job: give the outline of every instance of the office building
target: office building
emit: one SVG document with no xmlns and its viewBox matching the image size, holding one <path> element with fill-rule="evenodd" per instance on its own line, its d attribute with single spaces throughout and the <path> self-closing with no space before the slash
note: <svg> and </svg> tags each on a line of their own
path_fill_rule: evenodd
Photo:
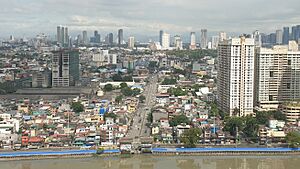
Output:
<svg viewBox="0 0 300 169">
<path fill-rule="evenodd" d="M 183 48 L 183 47 L 182 43 L 183 45 L 181 37 L 179 35 L 175 35 L 177 36 L 174 36 L 174 46 L 176 50 L 182 50 Z"/>
<path fill-rule="evenodd" d="M 196 49 L 196 36 L 195 32 L 191 32 L 190 35 L 190 47 L 188 47 L 192 50 Z"/>
<path fill-rule="evenodd" d="M 69 47 L 69 38 L 70 38 L 68 33 L 68 29 L 69 28 L 65 27 L 64 34 L 64 47 Z"/>
<path fill-rule="evenodd" d="M 283 44 L 286 45 L 289 43 L 289 35 L 290 37 L 289 27 L 284 27 L 283 30 Z"/>
<path fill-rule="evenodd" d="M 165 50 L 170 48 L 170 34 L 166 33 L 163 33 L 162 38 L 162 49 Z"/>
<path fill-rule="evenodd" d="M 133 36 L 130 36 L 128 39 L 128 48 L 133 49 L 135 46 L 135 40 Z"/>
<path fill-rule="evenodd" d="M 219 43 L 218 50 L 219 48 L 218 57 L 218 98 L 217 98 L 219 109 L 227 113 L 231 116 L 244 116 L 249 115 L 253 113 L 254 77 L 254 51 L 255 47 L 253 38 L 248 38 L 242 37 L 223 41 Z"/>
<path fill-rule="evenodd" d="M 82 34 L 82 40 L 84 45 L 87 45 L 88 43 L 88 38 L 87 31 L 83 31 Z"/>
<path fill-rule="evenodd" d="M 57 33 L 56 37 L 57 43 L 60 47 L 69 47 L 69 38 L 70 38 L 68 34 L 68 28 L 66 27 L 61 26 L 57 26 Z"/>
<path fill-rule="evenodd" d="M 276 44 L 282 44 L 283 40 L 283 34 L 282 30 L 276 30 Z"/>
<path fill-rule="evenodd" d="M 257 47 L 261 47 L 262 45 L 262 38 L 260 32 L 257 30 L 253 32 L 252 37 L 253 38 L 255 42 L 255 46 Z"/>
<path fill-rule="evenodd" d="M 53 52 L 52 61 L 52 87 L 60 87 L 75 86 L 76 82 L 78 82 L 80 77 L 79 70 L 79 51 L 77 50 L 58 50 L 60 51 L 55 51 Z"/>
<path fill-rule="evenodd" d="M 92 37 L 91 38 L 90 42 L 93 43 L 97 43 L 98 45 L 101 41 L 101 37 L 97 30 L 94 31 L 94 36 Z"/>
<path fill-rule="evenodd" d="M 200 45 L 202 49 L 206 49 L 207 47 L 208 40 L 207 33 L 207 29 L 201 29 L 201 45 Z"/>
<path fill-rule="evenodd" d="M 162 47 L 162 40 L 164 31 L 162 30 L 160 30 L 159 33 L 159 42 Z"/>
<path fill-rule="evenodd" d="M 48 69 L 44 69 L 46 70 L 34 72 L 32 75 L 32 87 L 35 88 L 46 88 L 51 87 L 51 71 Z"/>
<path fill-rule="evenodd" d="M 123 29 L 119 29 L 118 32 L 118 45 L 122 45 L 123 43 Z"/>
<path fill-rule="evenodd" d="M 226 32 L 221 31 L 220 33 L 219 31 L 219 40 L 220 42 L 226 40 L 227 40 L 227 36 Z"/>
<path fill-rule="evenodd" d="M 256 65 L 255 78 L 256 76 L 255 85 L 255 95 L 255 102 L 258 108 L 258 109 L 267 110 L 277 109 L 279 104 L 283 102 L 299 99 L 300 97 L 300 52 L 298 49 L 298 44 L 294 41 L 290 41 L 288 45 L 278 45 L 271 48 L 261 48 L 257 50 L 255 63 Z"/>
<path fill-rule="evenodd" d="M 57 42 L 57 43 L 61 43 L 62 36 L 61 31 L 61 26 L 57 26 L 57 35 L 56 36 L 57 40 L 56 38 Z"/>
<path fill-rule="evenodd" d="M 213 49 L 217 49 L 219 41 L 219 36 L 212 36 L 211 47 Z"/>
</svg>

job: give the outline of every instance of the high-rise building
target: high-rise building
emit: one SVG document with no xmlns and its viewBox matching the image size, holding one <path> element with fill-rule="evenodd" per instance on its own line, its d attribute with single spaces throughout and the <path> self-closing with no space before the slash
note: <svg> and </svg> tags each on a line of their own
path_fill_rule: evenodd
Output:
<svg viewBox="0 0 300 169">
<path fill-rule="evenodd" d="M 219 36 L 212 36 L 211 47 L 213 49 L 217 49 L 219 41 Z"/>
<path fill-rule="evenodd" d="M 53 52 L 52 61 L 52 87 L 60 87 L 75 86 L 76 82 L 78 82 L 79 78 L 79 51 L 75 50 L 59 50 L 61 51 L 57 51 Z"/>
<path fill-rule="evenodd" d="M 255 46 L 257 47 L 261 47 L 262 45 L 262 38 L 260 32 L 257 30 L 253 32 L 252 36 L 255 42 Z"/>
<path fill-rule="evenodd" d="M 195 32 L 191 32 L 190 35 L 190 49 L 194 50 L 195 48 L 196 50 L 196 36 Z"/>
<path fill-rule="evenodd" d="M 289 27 L 283 27 L 283 44 L 287 45 L 289 42 L 289 35 L 290 37 Z"/>
<path fill-rule="evenodd" d="M 84 45 L 87 45 L 88 43 L 88 38 L 87 31 L 83 31 L 82 34 L 82 40 Z"/>
<path fill-rule="evenodd" d="M 217 99 L 219 108 L 224 112 L 229 113 L 230 116 L 244 116 L 249 115 L 253 113 L 254 77 L 254 51 L 255 47 L 253 38 L 248 38 L 242 37 L 223 41 L 219 43 L 218 50 L 219 48 L 218 57 L 218 97 Z"/>
<path fill-rule="evenodd" d="M 122 45 L 123 43 L 123 29 L 119 29 L 118 32 L 118 45 Z"/>
<path fill-rule="evenodd" d="M 130 49 L 134 48 L 135 42 L 135 40 L 133 36 L 130 36 L 128 39 L 128 48 L 132 48 Z"/>
<path fill-rule="evenodd" d="M 207 47 L 208 40 L 207 33 L 207 29 L 201 29 L 201 45 L 200 45 L 202 49 L 206 49 Z"/>
<path fill-rule="evenodd" d="M 174 38 L 174 46 L 176 50 L 182 50 L 183 49 L 182 40 L 180 36 L 179 35 L 175 35 Z"/>
<path fill-rule="evenodd" d="M 219 40 L 220 42 L 228 39 L 227 38 L 226 32 L 222 31 L 220 32 L 219 33 Z"/>
<path fill-rule="evenodd" d="M 61 26 L 57 26 L 57 34 L 56 39 L 57 37 L 56 41 L 57 39 L 57 43 L 61 43 L 62 36 L 61 33 Z"/>
<path fill-rule="evenodd" d="M 159 42 L 162 47 L 162 40 L 164 31 L 162 30 L 160 30 L 159 33 Z"/>
<path fill-rule="evenodd" d="M 300 52 L 298 49 L 298 44 L 294 41 L 290 41 L 288 46 L 286 45 L 279 45 L 272 48 L 261 48 L 257 50 L 256 55 L 255 63 L 256 67 L 255 76 L 255 102 L 258 108 L 264 110 L 273 110 L 277 109 L 279 104 L 283 102 L 288 101 L 296 100 L 300 98 Z"/>
<path fill-rule="evenodd" d="M 101 41 L 101 37 L 97 30 L 94 31 L 94 35 L 95 36 L 91 37 L 91 41 L 90 39 L 91 43 L 98 43 L 98 45 Z"/>
<path fill-rule="evenodd" d="M 69 38 L 68 29 L 69 28 L 65 27 L 64 34 L 64 47 L 69 47 Z"/>
<path fill-rule="evenodd" d="M 109 45 L 113 45 L 113 33 L 109 33 L 108 35 L 108 39 Z"/>
<path fill-rule="evenodd" d="M 65 42 L 65 28 L 63 27 L 61 27 L 61 43 L 60 41 L 62 48 L 64 46 Z"/>
<path fill-rule="evenodd" d="M 296 40 L 297 28 L 297 26 L 292 26 L 291 40 Z"/>
<path fill-rule="evenodd" d="M 169 49 L 170 47 L 170 34 L 166 33 L 163 33 L 162 38 L 162 49 Z"/>
<path fill-rule="evenodd" d="M 276 30 L 276 44 L 282 44 L 283 40 L 283 34 L 282 30 Z"/>
</svg>

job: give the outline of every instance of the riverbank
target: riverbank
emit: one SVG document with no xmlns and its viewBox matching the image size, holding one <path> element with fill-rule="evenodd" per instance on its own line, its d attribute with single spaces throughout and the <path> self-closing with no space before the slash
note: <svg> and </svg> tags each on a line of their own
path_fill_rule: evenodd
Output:
<svg viewBox="0 0 300 169">
<path fill-rule="evenodd" d="M 187 156 L 247 156 L 273 156 L 300 155 L 300 148 L 152 148 L 150 153 L 146 153 L 155 156 L 176 156 L 180 155 Z M 72 150 L 50 151 L 30 151 L 0 152 L 0 161 L 26 160 L 50 159 L 67 158 L 84 158 L 96 156 L 102 157 L 111 156 L 117 156 L 121 155 L 121 151 L 118 149 L 113 150 L 104 150 L 101 154 L 97 154 L 97 150 Z"/>
</svg>

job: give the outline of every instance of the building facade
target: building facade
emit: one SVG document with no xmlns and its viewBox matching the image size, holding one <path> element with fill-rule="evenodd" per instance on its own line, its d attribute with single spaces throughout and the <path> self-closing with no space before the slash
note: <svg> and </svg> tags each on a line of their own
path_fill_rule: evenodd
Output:
<svg viewBox="0 0 300 169">
<path fill-rule="evenodd" d="M 196 50 L 196 36 L 195 32 L 191 32 L 190 35 L 190 49 L 194 50 L 195 48 Z"/>
<path fill-rule="evenodd" d="M 201 29 L 201 45 L 200 45 L 202 49 L 206 49 L 207 48 L 208 40 L 207 33 L 207 29 Z"/>
<path fill-rule="evenodd" d="M 288 46 L 286 45 L 279 45 L 272 48 L 263 48 L 257 49 L 255 62 L 256 66 L 256 70 L 255 74 L 256 78 L 255 83 L 255 87 L 256 92 L 255 101 L 257 108 L 261 110 L 268 110 L 277 109 L 279 104 L 282 102 L 294 100 L 300 98 L 300 52 L 298 49 L 298 44 L 294 41 L 290 41 Z"/>
<path fill-rule="evenodd" d="M 217 98 L 219 109 L 225 112 L 230 114 L 230 116 L 244 116 L 249 115 L 253 113 L 254 75 L 254 39 L 250 38 L 241 37 L 223 41 L 219 43 L 218 52 L 218 98 Z"/>
</svg>

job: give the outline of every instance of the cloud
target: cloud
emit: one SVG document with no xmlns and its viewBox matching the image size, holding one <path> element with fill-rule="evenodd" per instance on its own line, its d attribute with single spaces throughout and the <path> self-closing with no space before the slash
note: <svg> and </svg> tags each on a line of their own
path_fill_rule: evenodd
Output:
<svg viewBox="0 0 300 169">
<path fill-rule="evenodd" d="M 120 28 L 125 28 L 128 34 L 157 34 L 158 30 L 163 29 L 170 33 L 179 34 L 187 33 L 191 31 L 200 31 L 201 28 L 207 28 L 209 32 L 216 32 L 221 30 L 229 32 L 248 33 L 258 29 L 262 32 L 269 32 L 284 26 L 290 26 L 294 24 L 298 24 L 300 20 L 299 0 L 268 0 L 226 0 L 153 0 L 149 1 L 133 0 L 87 0 L 83 1 L 65 0 L 0 0 L 0 4 L 1 8 L 0 13 L 0 36 L 7 36 L 11 34 L 28 35 L 33 35 L 40 32 L 44 32 L 50 34 L 55 34 L 55 29 L 57 25 L 65 25 L 70 27 L 70 31 L 95 30 L 100 30 L 104 32 L 113 32 Z"/>
</svg>

